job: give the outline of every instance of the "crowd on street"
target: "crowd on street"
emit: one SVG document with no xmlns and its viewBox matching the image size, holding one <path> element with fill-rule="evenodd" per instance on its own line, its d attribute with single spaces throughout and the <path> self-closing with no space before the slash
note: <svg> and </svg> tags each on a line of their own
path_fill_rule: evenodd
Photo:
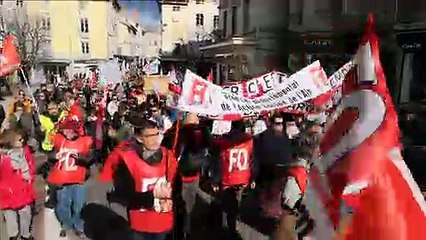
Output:
<svg viewBox="0 0 426 240">
<path fill-rule="evenodd" d="M 97 86 L 83 78 L 76 76 L 67 82 L 59 84 L 47 81 L 32 92 L 24 86 L 16 90 L 10 105 L 1 107 L 0 119 L 3 126 L 0 143 L 1 154 L 0 177 L 0 207 L 3 211 L 10 240 L 33 240 L 32 229 L 33 210 L 36 197 L 34 186 L 36 175 L 42 176 L 45 180 L 47 195 L 44 206 L 54 210 L 62 228 L 58 233 L 49 233 L 64 237 L 71 234 L 81 238 L 102 239 L 94 233 L 85 231 L 85 226 L 92 224 L 89 216 L 85 221 L 83 211 L 87 204 L 87 183 L 93 166 L 100 171 L 97 181 L 110 184 L 112 188 L 104 195 L 111 208 L 118 205 L 127 209 L 121 214 L 126 219 L 134 240 L 190 239 L 196 225 L 193 219 L 197 195 L 207 192 L 217 197 L 225 217 L 221 224 L 231 233 L 232 239 L 238 239 L 239 205 L 244 197 L 251 193 L 258 194 L 264 215 L 276 219 L 275 239 L 284 239 L 279 235 L 294 237 L 308 231 L 312 223 L 301 202 L 306 180 L 306 173 L 318 146 L 318 140 L 324 123 L 318 115 L 307 116 L 273 112 L 260 116 L 253 116 L 232 122 L 231 130 L 223 135 L 212 135 L 212 120 L 195 114 L 182 112 L 166 107 L 166 96 L 153 91 L 145 92 L 142 79 L 133 79 L 113 85 Z M 290 228 L 281 223 L 281 216 L 293 216 L 294 220 Z M 36 164 L 34 156 L 37 152 L 46 155 L 46 161 Z M 297 176 L 289 181 L 288 175 Z"/>
</svg>

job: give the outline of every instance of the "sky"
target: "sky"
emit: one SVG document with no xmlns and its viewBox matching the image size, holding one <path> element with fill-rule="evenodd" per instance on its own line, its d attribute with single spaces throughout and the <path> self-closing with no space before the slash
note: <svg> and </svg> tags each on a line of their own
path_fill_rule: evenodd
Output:
<svg viewBox="0 0 426 240">
<path fill-rule="evenodd" d="M 129 12 L 136 11 L 138 11 L 142 25 L 148 28 L 154 28 L 160 26 L 160 15 L 159 10 L 157 4 L 157 0 L 119 0 L 119 2 L 122 8 Z"/>
</svg>

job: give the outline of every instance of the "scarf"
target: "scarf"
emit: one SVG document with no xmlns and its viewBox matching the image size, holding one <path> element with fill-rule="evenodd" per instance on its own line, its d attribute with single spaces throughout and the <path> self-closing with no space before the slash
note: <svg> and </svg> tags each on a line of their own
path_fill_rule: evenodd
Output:
<svg viewBox="0 0 426 240">
<path fill-rule="evenodd" d="M 31 178 L 31 176 L 28 163 L 26 159 L 25 153 L 23 148 L 18 148 L 20 149 L 13 149 L 7 150 L 5 151 L 5 155 L 9 156 L 10 160 L 11 160 L 11 164 L 14 170 L 20 171 L 22 175 L 24 180 L 29 181 Z"/>
</svg>

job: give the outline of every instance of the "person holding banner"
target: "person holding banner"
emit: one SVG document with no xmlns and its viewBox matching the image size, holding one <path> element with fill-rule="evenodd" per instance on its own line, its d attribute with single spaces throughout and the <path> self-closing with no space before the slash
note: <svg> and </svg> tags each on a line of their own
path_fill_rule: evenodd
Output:
<svg viewBox="0 0 426 240">
<path fill-rule="evenodd" d="M 253 140 L 252 136 L 246 133 L 246 128 L 243 121 L 234 121 L 232 124 L 231 130 L 228 134 L 217 140 L 214 144 L 217 151 L 214 155 L 213 162 L 213 188 L 214 192 L 220 192 L 220 197 L 222 200 L 224 211 L 225 209 L 227 223 L 226 224 L 229 230 L 236 233 L 236 222 L 238 214 L 239 205 L 241 201 L 243 191 L 248 187 L 255 189 L 255 181 L 257 174 L 257 165 L 255 162 L 253 147 Z"/>
</svg>

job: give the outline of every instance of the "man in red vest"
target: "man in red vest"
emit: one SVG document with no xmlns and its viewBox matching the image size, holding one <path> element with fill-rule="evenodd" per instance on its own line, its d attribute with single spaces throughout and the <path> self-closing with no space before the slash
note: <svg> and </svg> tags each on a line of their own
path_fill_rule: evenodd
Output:
<svg viewBox="0 0 426 240">
<path fill-rule="evenodd" d="M 120 143 L 117 147 L 111 154 L 112 157 L 107 160 L 106 167 L 101 174 L 101 181 L 113 180 L 114 190 L 109 194 L 110 201 L 119 203 L 127 207 L 130 226 L 134 233 L 134 240 L 143 240 L 147 239 L 164 240 L 173 228 L 174 224 L 174 219 L 172 195 L 172 187 L 177 169 L 177 164 L 176 159 L 171 151 L 160 146 L 160 131 L 155 122 L 146 119 L 139 115 L 131 117 L 130 122 L 134 128 L 134 136 L 129 140 Z"/>
<path fill-rule="evenodd" d="M 86 201 L 86 192 L 85 183 L 89 176 L 88 168 L 91 160 L 91 152 L 93 141 L 91 137 L 87 136 L 80 136 L 79 131 L 82 122 L 68 120 L 58 123 L 59 132 L 53 136 L 53 143 L 55 156 L 53 158 L 55 163 L 49 174 L 47 180 L 49 184 L 59 186 L 57 193 L 57 197 L 56 214 L 62 226 L 60 233 L 60 237 L 65 237 L 68 231 L 75 230 L 77 236 L 84 238 L 83 227 L 83 221 L 80 216 L 82 208 Z"/>
<path fill-rule="evenodd" d="M 246 129 L 243 121 L 234 121 L 232 124 L 231 131 L 221 139 L 218 139 L 215 143 L 218 151 L 217 164 L 213 165 L 217 168 L 213 172 L 213 182 L 214 180 L 213 189 L 216 192 L 221 190 L 223 206 L 227 216 L 227 225 L 228 229 L 235 232 L 236 230 L 236 220 L 238 213 L 239 204 L 241 200 L 243 190 L 248 186 L 254 189 L 255 185 L 254 179 L 256 179 L 257 171 L 257 165 L 254 160 L 253 153 L 253 138 L 245 132 Z"/>
</svg>

